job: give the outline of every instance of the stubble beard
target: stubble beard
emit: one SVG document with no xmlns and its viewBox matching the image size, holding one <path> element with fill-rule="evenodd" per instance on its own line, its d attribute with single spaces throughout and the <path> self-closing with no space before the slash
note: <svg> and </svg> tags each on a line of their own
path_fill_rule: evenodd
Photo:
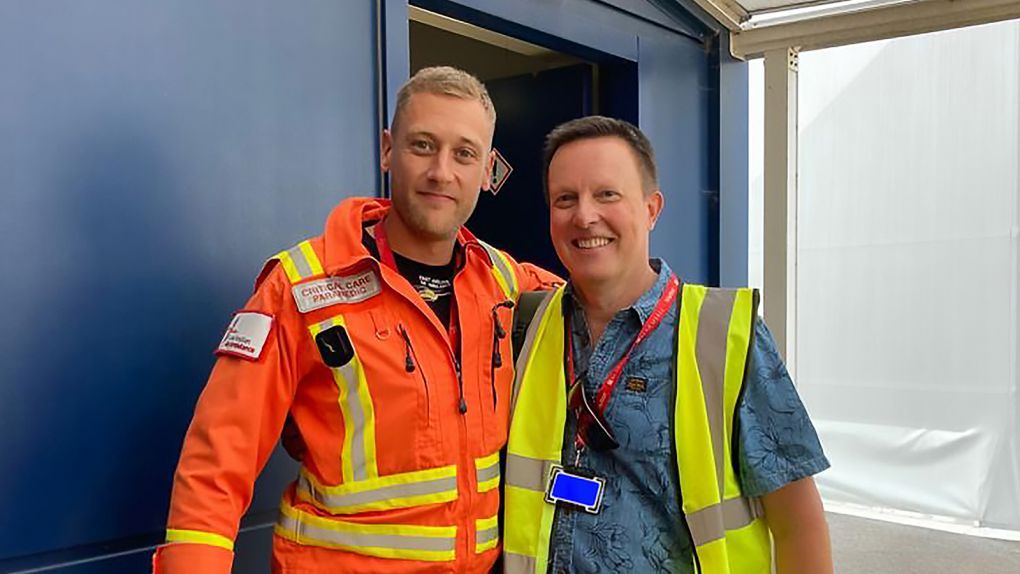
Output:
<svg viewBox="0 0 1020 574">
<path fill-rule="evenodd" d="M 427 209 L 416 207 L 406 196 L 398 200 L 395 196 L 393 206 L 398 215 L 410 232 L 419 239 L 425 241 L 445 241 L 454 238 L 462 225 L 470 215 L 470 211 L 466 216 L 462 213 L 464 205 L 457 204 L 453 213 L 449 217 L 431 213 Z"/>
</svg>

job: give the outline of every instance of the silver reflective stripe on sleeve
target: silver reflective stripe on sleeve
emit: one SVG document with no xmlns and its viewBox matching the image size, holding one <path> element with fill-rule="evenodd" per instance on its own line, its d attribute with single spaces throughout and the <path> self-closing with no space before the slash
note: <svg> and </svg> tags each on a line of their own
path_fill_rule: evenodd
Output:
<svg viewBox="0 0 1020 574">
<path fill-rule="evenodd" d="M 529 556 L 507 552 L 504 552 L 503 556 L 504 570 L 504 574 L 534 574 L 536 567 L 536 559 Z"/>
<path fill-rule="evenodd" d="M 553 463 L 546 461 L 508 453 L 506 468 L 506 485 L 539 492 L 545 492 L 549 471 Z"/>
<path fill-rule="evenodd" d="M 686 516 L 695 546 L 701 546 L 705 544 L 724 537 L 727 530 L 735 530 L 751 524 L 758 514 L 754 508 L 755 502 L 747 498 L 739 497 L 725 501 L 720 505 L 712 505 Z"/>
</svg>

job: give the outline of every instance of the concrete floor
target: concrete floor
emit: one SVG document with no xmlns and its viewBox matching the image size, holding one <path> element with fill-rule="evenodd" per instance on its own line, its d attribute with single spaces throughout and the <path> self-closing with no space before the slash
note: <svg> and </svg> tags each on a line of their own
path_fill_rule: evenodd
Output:
<svg viewBox="0 0 1020 574">
<path fill-rule="evenodd" d="M 995 540 L 895 524 L 838 514 L 827 513 L 836 574 L 1020 574 L 1020 542 Z"/>
</svg>

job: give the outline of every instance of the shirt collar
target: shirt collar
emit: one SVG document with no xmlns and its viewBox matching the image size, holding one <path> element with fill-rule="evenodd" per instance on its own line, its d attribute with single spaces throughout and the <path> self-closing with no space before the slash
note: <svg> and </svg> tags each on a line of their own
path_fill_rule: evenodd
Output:
<svg viewBox="0 0 1020 574">
<path fill-rule="evenodd" d="M 642 325 L 649 318 L 665 289 L 672 270 L 664 260 L 657 258 L 651 258 L 648 264 L 658 273 L 655 283 L 631 306 L 620 312 L 632 312 L 636 313 Z M 571 309 L 575 310 L 583 321 L 583 315 L 576 301 L 572 282 L 568 281 L 564 293 Z"/>
<path fill-rule="evenodd" d="M 657 270 L 657 277 L 655 282 L 651 288 L 645 292 L 631 308 L 637 313 L 642 324 L 647 320 L 654 310 L 667 285 L 668 280 L 672 272 L 668 265 L 662 259 L 654 258 L 649 261 L 653 270 Z"/>
</svg>

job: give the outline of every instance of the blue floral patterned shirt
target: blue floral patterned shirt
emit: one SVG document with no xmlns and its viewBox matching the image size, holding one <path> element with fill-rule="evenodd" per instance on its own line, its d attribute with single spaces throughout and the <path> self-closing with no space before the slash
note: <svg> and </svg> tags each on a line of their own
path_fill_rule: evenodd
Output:
<svg viewBox="0 0 1020 574">
<path fill-rule="evenodd" d="M 675 382 L 672 367 L 677 310 L 675 305 L 659 327 L 633 352 L 604 414 L 621 447 L 607 452 L 582 451 L 579 464 L 607 480 L 601 512 L 595 515 L 562 507 L 557 508 L 550 550 L 550 572 L 597 573 L 640 572 L 694 573 L 693 548 L 681 511 L 671 431 Z M 829 467 L 813 427 L 764 323 L 757 319 L 742 402 L 738 408 L 739 480 L 746 496 L 760 496 L 797 480 L 817 473 Z M 616 314 L 592 350 L 583 311 L 567 297 L 565 303 L 572 306 L 573 343 L 577 374 L 583 373 L 588 397 L 594 397 L 598 387 L 629 347 L 663 291 L 671 271 L 661 259 L 651 261 L 658 274 L 657 283 L 632 306 Z M 568 415 L 562 459 L 571 463 L 575 459 L 573 415 Z"/>
</svg>

